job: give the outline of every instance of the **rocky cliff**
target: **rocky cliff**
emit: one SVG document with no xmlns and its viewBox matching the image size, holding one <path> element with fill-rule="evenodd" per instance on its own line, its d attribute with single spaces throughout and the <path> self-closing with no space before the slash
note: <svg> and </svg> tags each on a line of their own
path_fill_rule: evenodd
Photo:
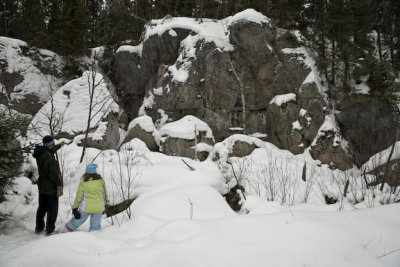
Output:
<svg viewBox="0 0 400 267">
<path fill-rule="evenodd" d="M 216 140 L 220 141 L 234 133 L 241 132 L 248 134 L 262 134 L 265 140 L 297 154 L 309 149 L 314 158 L 342 169 L 350 167 L 352 163 L 361 164 L 377 151 L 388 147 L 398 137 L 399 117 L 392 106 L 373 99 L 367 95 L 347 97 L 333 112 L 332 105 L 314 64 L 312 52 L 300 45 L 301 36 L 297 33 L 275 27 L 269 19 L 252 10 L 248 10 L 221 21 L 204 20 L 202 24 L 190 19 L 176 18 L 153 21 L 148 25 L 143 35 L 143 40 L 139 46 L 122 46 L 115 55 L 114 76 L 120 103 L 131 119 L 144 114 L 149 115 L 157 123 L 166 117 L 170 120 L 175 121 L 189 114 L 198 117 L 211 127 Z"/>
</svg>

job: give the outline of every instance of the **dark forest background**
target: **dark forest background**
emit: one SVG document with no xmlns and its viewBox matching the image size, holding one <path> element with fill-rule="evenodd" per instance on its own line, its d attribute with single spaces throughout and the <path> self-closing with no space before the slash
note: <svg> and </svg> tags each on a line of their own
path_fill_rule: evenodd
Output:
<svg viewBox="0 0 400 267">
<path fill-rule="evenodd" d="M 89 47 L 106 46 L 111 53 L 123 43 L 137 44 L 144 29 L 144 25 L 152 19 L 159 19 L 169 15 L 174 17 L 178 16 L 195 17 L 201 22 L 202 18 L 222 19 L 248 8 L 252 8 L 268 16 L 279 27 L 299 30 L 308 40 L 305 44 L 315 52 L 318 67 L 328 84 L 341 94 L 351 93 L 355 83 L 368 82 L 372 95 L 393 102 L 398 89 L 395 72 L 400 71 L 400 1 L 396 0 L 241 0 L 234 1 L 230 0 L 61 0 L 2 0 L 0 15 L 0 35 L 24 40 L 31 45 L 52 50 L 63 56 L 81 56 L 86 54 Z"/>
</svg>

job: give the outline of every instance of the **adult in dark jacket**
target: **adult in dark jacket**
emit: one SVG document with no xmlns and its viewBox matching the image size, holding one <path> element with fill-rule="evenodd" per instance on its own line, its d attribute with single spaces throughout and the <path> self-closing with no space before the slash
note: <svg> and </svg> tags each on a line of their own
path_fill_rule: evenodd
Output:
<svg viewBox="0 0 400 267">
<path fill-rule="evenodd" d="M 39 205 L 36 216 L 36 223 L 35 232 L 39 233 L 46 229 L 46 235 L 50 235 L 54 230 L 58 212 L 58 199 L 62 194 L 62 184 L 58 162 L 54 155 L 59 148 L 65 143 L 63 142 L 55 146 L 54 140 L 52 136 L 45 136 L 43 139 L 43 146 L 36 145 L 33 156 L 36 160 L 39 174 L 38 182 L 39 200 Z M 46 225 L 44 222 L 44 218 L 47 213 Z"/>
</svg>

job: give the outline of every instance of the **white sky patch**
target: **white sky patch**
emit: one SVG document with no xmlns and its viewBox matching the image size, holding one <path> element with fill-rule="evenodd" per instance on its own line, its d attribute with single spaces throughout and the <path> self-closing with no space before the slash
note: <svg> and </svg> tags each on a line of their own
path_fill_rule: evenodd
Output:
<svg viewBox="0 0 400 267">
<path fill-rule="evenodd" d="M 284 103 L 286 103 L 292 101 L 296 101 L 296 94 L 292 93 L 288 93 L 288 94 L 277 95 L 273 97 L 269 104 L 274 104 L 278 106 L 280 106 Z"/>
<path fill-rule="evenodd" d="M 206 132 L 205 137 L 214 139 L 211 128 L 204 122 L 197 118 L 191 115 L 187 115 L 180 120 L 165 124 L 164 126 L 159 129 L 159 133 L 163 136 L 166 135 L 172 137 L 184 139 L 189 139 L 191 140 L 195 138 L 195 132 L 198 133 L 199 131 Z"/>
</svg>

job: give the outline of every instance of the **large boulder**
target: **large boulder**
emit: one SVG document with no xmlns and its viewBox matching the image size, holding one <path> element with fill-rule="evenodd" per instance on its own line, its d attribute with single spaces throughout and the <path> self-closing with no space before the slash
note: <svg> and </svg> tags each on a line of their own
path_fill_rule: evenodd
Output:
<svg viewBox="0 0 400 267">
<path fill-rule="evenodd" d="M 341 129 L 349 143 L 354 155 L 354 161 L 359 167 L 371 157 L 378 152 L 391 146 L 395 141 L 400 139 L 399 131 L 400 127 L 400 120 L 399 115 L 395 113 L 394 107 L 385 102 L 380 101 L 367 95 L 354 95 L 343 100 L 337 107 L 340 112 L 337 116 Z"/>
<path fill-rule="evenodd" d="M 0 36 L 0 104 L 4 104 L 21 113 L 35 115 L 43 105 L 47 102 L 66 79 L 66 74 L 62 71 L 65 66 L 65 61 L 55 53 L 45 49 L 41 49 L 29 46 L 26 42 L 19 40 Z"/>
<path fill-rule="evenodd" d="M 126 143 L 135 138 L 137 138 L 141 140 L 145 143 L 149 150 L 154 151 L 160 151 L 155 138 L 158 134 L 158 133 L 150 116 L 141 116 L 131 121 L 128 127 L 128 132 L 121 144 L 122 145 Z"/>
<path fill-rule="evenodd" d="M 177 121 L 165 124 L 159 131 L 161 138 L 161 150 L 168 155 L 196 158 L 202 160 L 206 159 L 208 155 L 207 151 L 202 148 L 207 147 L 211 148 L 214 143 L 214 138 L 211 129 L 207 124 L 193 116 L 189 115 Z"/>
<path fill-rule="evenodd" d="M 118 114 L 114 113 L 110 113 L 104 121 L 99 123 L 99 124 L 89 135 L 86 144 L 87 147 L 92 147 L 97 148 L 102 150 L 113 149 L 117 149 L 120 141 L 120 138 L 118 122 Z"/>
<path fill-rule="evenodd" d="M 264 142 L 257 138 L 244 135 L 240 134 L 235 134 L 216 144 L 215 145 L 210 155 L 213 160 L 223 159 L 227 159 L 230 157 L 243 157 L 249 155 L 257 148 L 265 148 Z"/>
</svg>

